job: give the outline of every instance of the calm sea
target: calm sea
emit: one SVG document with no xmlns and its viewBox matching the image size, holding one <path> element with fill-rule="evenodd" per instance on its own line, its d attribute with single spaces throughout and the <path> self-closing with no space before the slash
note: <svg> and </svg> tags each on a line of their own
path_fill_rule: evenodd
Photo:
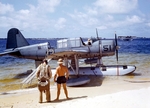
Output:
<svg viewBox="0 0 150 108">
<path fill-rule="evenodd" d="M 150 79 L 150 39 L 135 39 L 132 41 L 123 41 L 119 40 L 118 43 L 119 47 L 120 45 L 119 54 L 119 60 L 118 64 L 123 65 L 123 64 L 128 65 L 135 65 L 137 68 L 133 75 L 128 76 L 107 76 L 105 80 L 109 81 L 110 80 L 118 79 L 135 78 Z M 22 81 L 30 74 L 30 71 L 27 71 L 35 68 L 34 60 L 22 59 L 5 55 L 7 56 L 1 56 L 0 59 L 0 92 L 8 91 L 13 90 L 20 89 L 22 85 L 19 83 Z M 31 44 L 41 43 L 49 41 L 48 42 L 52 45 L 50 46 L 56 47 L 56 44 L 57 40 L 55 39 L 27 39 L 27 41 Z M 116 56 L 114 55 L 115 56 L 105 57 L 103 59 L 103 64 L 108 65 L 117 64 L 116 60 Z M 4 52 L 2 51 L 5 50 L 6 44 L 6 39 L 0 39 L 0 52 Z M 26 88 L 35 87 L 36 85 L 37 84 L 33 82 L 32 84 L 27 86 Z M 54 62 L 50 63 L 51 67 L 55 68 L 57 65 L 54 60 Z"/>
</svg>

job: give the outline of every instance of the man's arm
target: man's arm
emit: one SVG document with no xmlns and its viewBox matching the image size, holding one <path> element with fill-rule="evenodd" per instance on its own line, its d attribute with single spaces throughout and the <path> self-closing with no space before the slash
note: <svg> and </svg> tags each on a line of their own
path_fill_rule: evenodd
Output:
<svg viewBox="0 0 150 108">
<path fill-rule="evenodd" d="M 67 66 L 66 68 L 66 77 L 67 81 L 69 77 L 69 72 Z"/>
<path fill-rule="evenodd" d="M 48 66 L 48 70 L 49 80 L 52 76 L 52 74 L 50 66 Z"/>
<path fill-rule="evenodd" d="M 58 81 L 56 80 L 58 69 L 56 67 L 56 71 L 54 77 L 54 82 Z"/>
<path fill-rule="evenodd" d="M 36 77 L 38 78 L 40 73 L 40 66 L 38 66 L 36 73 Z"/>
</svg>

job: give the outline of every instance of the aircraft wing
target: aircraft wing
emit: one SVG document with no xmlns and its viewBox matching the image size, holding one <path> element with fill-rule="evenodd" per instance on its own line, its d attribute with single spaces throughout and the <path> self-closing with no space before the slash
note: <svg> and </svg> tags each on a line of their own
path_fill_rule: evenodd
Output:
<svg viewBox="0 0 150 108">
<path fill-rule="evenodd" d="M 49 58 L 56 59 L 54 58 L 60 57 L 64 57 L 65 55 L 70 56 L 72 56 L 76 54 L 86 54 L 88 52 L 85 50 L 72 50 L 70 51 L 66 51 L 60 52 L 56 52 L 47 56 Z"/>
<path fill-rule="evenodd" d="M 18 52 L 18 50 L 5 50 L 5 52 L 0 53 L 0 57 L 1 56 L 14 53 L 14 52 Z"/>
</svg>

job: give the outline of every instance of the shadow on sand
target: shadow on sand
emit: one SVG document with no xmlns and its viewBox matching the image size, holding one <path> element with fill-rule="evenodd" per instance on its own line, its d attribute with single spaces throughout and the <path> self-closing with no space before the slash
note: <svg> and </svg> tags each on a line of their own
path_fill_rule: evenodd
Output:
<svg viewBox="0 0 150 108">
<path fill-rule="evenodd" d="M 14 78 L 16 79 L 25 78 L 33 72 L 33 70 L 28 70 L 25 72 L 17 74 Z"/>
<path fill-rule="evenodd" d="M 0 93 L 0 95 L 8 95 L 13 94 L 17 94 L 17 92 L 13 92 L 11 93 L 7 92 L 4 92 Z"/>
<path fill-rule="evenodd" d="M 72 87 L 87 87 L 100 86 L 102 85 L 103 81 L 105 78 L 104 76 L 97 76 L 92 75 L 88 76 L 85 77 L 88 77 L 90 80 L 90 82 L 82 85 L 76 86 L 69 86 Z M 82 77 L 81 75 L 80 77 Z"/>
<path fill-rule="evenodd" d="M 45 102 L 46 103 L 58 103 L 71 100 L 83 98 L 87 98 L 87 96 L 82 96 L 80 97 L 69 97 L 69 99 L 65 99 L 53 100 L 50 102 Z M 44 102 L 43 102 L 43 103 L 44 103 Z"/>
<path fill-rule="evenodd" d="M 141 76 L 143 74 L 139 73 L 130 73 L 125 76 Z"/>
</svg>

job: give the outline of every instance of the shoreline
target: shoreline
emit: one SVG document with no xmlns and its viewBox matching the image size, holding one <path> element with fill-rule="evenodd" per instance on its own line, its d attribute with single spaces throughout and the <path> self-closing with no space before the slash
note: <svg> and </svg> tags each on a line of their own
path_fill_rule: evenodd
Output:
<svg viewBox="0 0 150 108">
<path fill-rule="evenodd" d="M 43 102 L 42 104 L 38 103 L 39 94 L 37 88 L 38 87 L 31 89 L 24 89 L 12 91 L 7 92 L 0 94 L 0 108 L 11 108 L 13 105 L 13 108 L 19 108 L 23 106 L 25 107 L 34 108 L 39 108 L 43 107 L 54 108 L 54 107 L 58 108 L 62 107 L 62 106 L 67 108 L 82 107 L 86 106 L 89 108 L 93 107 L 97 107 L 96 104 L 99 107 L 105 107 L 109 108 L 124 107 L 127 103 L 128 107 L 126 105 L 125 108 L 131 108 L 135 107 L 137 108 L 141 108 L 143 107 L 138 107 L 143 105 L 144 108 L 148 108 L 148 105 L 150 108 L 150 103 L 145 100 L 150 100 L 150 82 L 142 83 L 133 83 L 122 80 L 107 80 L 101 82 L 103 83 L 95 85 L 91 81 L 90 83 L 83 86 L 77 87 L 68 87 L 68 92 L 70 99 L 71 100 L 66 100 L 64 95 L 63 90 L 61 90 L 60 99 L 59 101 L 53 101 L 56 97 L 56 86 L 51 86 L 51 98 L 52 102 L 48 103 Z M 43 101 L 45 101 L 45 96 L 43 96 Z M 142 101 L 143 102 L 138 102 L 138 101 Z M 122 101 L 126 101 L 125 103 Z M 134 106 L 129 106 L 132 105 Z"/>
</svg>

